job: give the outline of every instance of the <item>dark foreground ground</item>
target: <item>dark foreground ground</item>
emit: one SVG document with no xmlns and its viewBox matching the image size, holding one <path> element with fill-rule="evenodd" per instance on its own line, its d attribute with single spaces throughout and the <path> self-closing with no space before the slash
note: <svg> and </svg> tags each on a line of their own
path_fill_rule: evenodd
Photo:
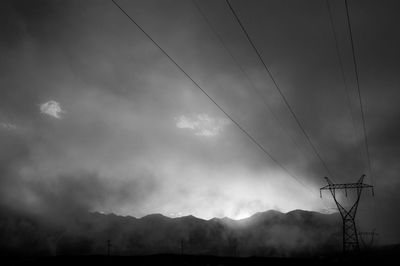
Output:
<svg viewBox="0 0 400 266">
<path fill-rule="evenodd" d="M 8 258 L 4 257 L 0 258 L 0 265 L 136 265 L 140 266 L 161 265 L 182 265 L 209 266 L 240 265 L 252 266 L 253 265 L 320 265 L 358 265 L 362 263 L 368 264 L 371 263 L 378 265 L 396 265 L 400 262 L 398 258 L 399 253 L 395 252 L 369 252 L 350 257 L 344 257 L 340 255 L 323 258 L 278 258 L 256 257 L 249 257 L 245 258 L 231 257 L 202 256 L 188 255 L 173 255 L 169 254 L 163 255 L 135 256 L 63 256 L 35 258 Z"/>
</svg>

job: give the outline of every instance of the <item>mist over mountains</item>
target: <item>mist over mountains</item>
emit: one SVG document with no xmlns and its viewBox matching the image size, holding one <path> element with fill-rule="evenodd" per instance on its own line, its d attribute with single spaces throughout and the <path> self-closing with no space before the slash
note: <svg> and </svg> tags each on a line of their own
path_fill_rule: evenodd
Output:
<svg viewBox="0 0 400 266">
<path fill-rule="evenodd" d="M 82 255 L 107 254 L 107 240 L 110 240 L 112 255 L 142 255 L 171 253 L 176 254 L 214 255 L 221 256 L 314 256 L 334 252 L 340 250 L 341 232 L 341 226 L 339 214 L 325 214 L 300 210 L 283 213 L 276 211 L 269 211 L 257 213 L 247 219 L 235 220 L 227 218 L 216 218 L 205 220 L 190 216 L 171 218 L 158 214 L 153 214 L 140 218 L 118 216 L 113 214 L 88 213 L 73 217 L 64 217 L 62 223 L 49 219 L 44 219 L 34 215 L 28 215 L 8 210 L 3 210 L 0 216 L 0 248 L 1 254 L 24 256 Z"/>
</svg>

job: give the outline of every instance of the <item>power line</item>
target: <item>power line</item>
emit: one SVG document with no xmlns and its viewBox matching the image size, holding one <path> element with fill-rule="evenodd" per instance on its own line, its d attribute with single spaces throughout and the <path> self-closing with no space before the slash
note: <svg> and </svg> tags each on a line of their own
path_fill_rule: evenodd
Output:
<svg viewBox="0 0 400 266">
<path fill-rule="evenodd" d="M 221 36 L 213 26 L 212 24 L 206 15 L 202 10 L 198 4 L 196 0 L 192 0 L 193 3 L 196 8 L 201 15 L 204 19 L 211 30 L 217 38 L 222 47 L 223 47 L 231 58 L 232 60 L 243 74 L 249 83 L 252 88 L 258 95 L 261 98 L 264 105 L 271 114 L 276 123 L 278 124 L 280 128 L 285 134 L 295 145 L 297 149 L 301 152 L 300 149 L 299 145 L 294 139 L 287 131 L 284 127 L 283 124 L 278 117 L 271 107 L 268 103 L 266 99 L 251 79 L 247 73 L 238 61 L 234 55 L 225 43 Z"/>
<path fill-rule="evenodd" d="M 373 184 L 372 170 L 370 158 L 369 148 L 367 135 L 366 128 L 365 116 L 363 106 L 360 87 L 359 80 L 358 66 L 356 58 L 352 31 L 351 22 L 350 18 L 348 5 L 347 0 L 345 0 L 346 13 L 347 17 L 347 22 L 350 38 L 352 54 L 352 57 L 354 65 L 354 69 L 358 94 L 359 102 L 361 113 L 362 121 L 364 136 L 364 141 L 366 149 L 368 167 L 371 178 L 371 183 Z"/>
<path fill-rule="evenodd" d="M 229 118 L 252 142 L 258 146 L 261 151 L 262 151 L 273 161 L 286 172 L 286 173 L 300 184 L 311 191 L 313 191 L 301 181 L 297 177 L 290 173 L 288 169 L 275 158 L 249 133 L 230 115 L 195 81 L 190 76 L 167 52 L 138 24 L 121 6 L 117 4 L 115 0 L 111 0 L 128 18 L 132 22 L 136 25 L 139 30 L 155 45 L 187 78 L 192 81 L 192 82 L 208 99 L 212 101 L 219 110 L 223 112 L 225 116 Z"/>
<path fill-rule="evenodd" d="M 373 175 L 372 170 L 370 158 L 369 148 L 366 127 L 365 116 L 362 102 L 361 91 L 359 81 L 358 65 L 357 63 L 353 38 L 351 23 L 348 5 L 347 0 L 345 0 L 345 5 L 347 18 L 347 22 L 350 38 L 350 39 L 354 69 L 358 94 L 359 102 L 361 113 L 363 129 L 364 136 L 364 140 L 366 151 L 368 167 L 369 172 L 371 181 L 371 184 L 374 185 Z M 375 222 L 377 220 L 376 207 L 376 203 L 377 202 L 373 201 L 373 214 Z"/>
<path fill-rule="evenodd" d="M 333 175 L 317 150 L 308 134 L 306 132 L 304 128 L 296 115 L 294 111 L 288 102 L 285 96 L 279 87 L 276 81 L 273 77 L 272 74 L 262 58 L 262 57 L 243 25 L 235 11 L 228 0 L 226 0 L 226 2 L 228 6 L 245 35 L 258 57 L 275 86 L 275 87 L 281 96 L 285 104 L 297 123 L 302 132 L 305 136 L 317 157 L 321 162 L 323 166 L 329 175 L 332 177 Z"/>
<path fill-rule="evenodd" d="M 355 137 L 357 138 L 357 133 L 355 117 L 352 106 L 351 99 L 348 86 L 346 80 L 345 76 L 344 65 L 340 54 L 339 43 L 337 37 L 337 33 L 335 29 L 332 12 L 332 10 L 328 0 L 326 0 L 329 22 L 333 37 L 335 45 L 335 48 L 341 75 L 343 82 L 346 95 L 349 112 L 349 113 L 351 117 L 353 128 Z M 362 155 L 362 151 L 360 150 L 359 149 L 361 161 L 362 159 L 363 161 Z"/>
</svg>

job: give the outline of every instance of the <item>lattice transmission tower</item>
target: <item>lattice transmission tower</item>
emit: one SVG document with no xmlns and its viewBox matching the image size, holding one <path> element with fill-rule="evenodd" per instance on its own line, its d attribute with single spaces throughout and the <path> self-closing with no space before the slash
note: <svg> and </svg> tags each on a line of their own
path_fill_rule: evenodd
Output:
<svg viewBox="0 0 400 266">
<path fill-rule="evenodd" d="M 363 183 L 365 176 L 366 175 L 362 175 L 359 180 L 355 183 L 350 183 L 334 184 L 327 176 L 325 178 L 328 184 L 320 189 L 320 195 L 322 199 L 322 190 L 328 190 L 330 191 L 338 209 L 341 215 L 343 223 L 343 253 L 349 253 L 355 251 L 359 251 L 360 249 L 357 230 L 355 222 L 356 213 L 361 196 L 362 190 L 365 188 L 370 188 L 372 192 L 372 196 L 374 196 L 373 186 Z M 339 202 L 336 196 L 336 190 L 344 190 L 347 198 L 347 191 L 349 190 L 353 191 L 356 190 L 356 198 L 354 203 L 347 209 Z"/>
<path fill-rule="evenodd" d="M 364 249 L 368 249 L 372 248 L 374 243 L 375 237 L 379 236 L 379 234 L 375 232 L 376 230 L 375 228 L 373 231 L 367 232 L 359 232 L 358 235 L 361 241 L 362 245 Z"/>
</svg>

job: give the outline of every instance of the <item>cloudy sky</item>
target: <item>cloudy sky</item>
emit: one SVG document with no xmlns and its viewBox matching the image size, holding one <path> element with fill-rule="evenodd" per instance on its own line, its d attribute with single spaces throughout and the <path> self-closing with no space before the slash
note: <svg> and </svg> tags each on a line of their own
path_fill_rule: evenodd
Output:
<svg viewBox="0 0 400 266">
<path fill-rule="evenodd" d="M 270 209 L 285 211 L 300 209 L 331 212 L 334 206 L 328 193 L 319 199 L 319 188 L 326 184 L 323 178 L 328 174 L 294 120 L 230 11 L 225 1 L 189 1 L 134 1 L 118 0 L 118 4 L 235 120 L 287 169 L 291 176 L 266 155 L 222 112 L 110 1 L 2 1 L 0 11 L 1 30 L 0 49 L 0 175 L 1 205 L 40 214 L 51 213 L 55 210 L 86 210 L 140 217 L 150 213 L 160 213 L 173 217 L 191 214 L 204 219 L 227 216 L 237 219 Z M 305 1 L 269 1 L 230 1 L 234 7 L 284 94 L 337 182 L 355 182 L 363 173 L 367 174 L 366 182 L 375 185 L 376 196 L 372 201 L 370 193 L 365 193 L 359 212 L 359 226 L 366 231 L 376 228 L 385 242 L 400 241 L 399 216 L 396 210 L 400 197 L 397 190 L 400 186 L 398 175 L 400 154 L 398 135 L 400 113 L 399 68 L 400 25 L 398 1 L 349 1 L 356 55 L 358 62 L 373 174 L 368 171 L 344 1 L 331 1 L 332 14 L 345 76 L 344 83 L 340 70 L 326 2 L 322 0 Z"/>
</svg>

